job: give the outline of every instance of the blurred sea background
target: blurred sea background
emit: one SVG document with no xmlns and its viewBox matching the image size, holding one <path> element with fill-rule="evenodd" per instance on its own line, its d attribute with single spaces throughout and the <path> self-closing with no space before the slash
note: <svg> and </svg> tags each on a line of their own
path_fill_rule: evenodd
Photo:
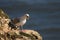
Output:
<svg viewBox="0 0 60 40">
<path fill-rule="evenodd" d="M 24 26 L 24 29 L 30 29 L 35 30 L 39 32 L 43 38 L 43 40 L 60 40 L 60 0 L 0 0 L 0 8 L 4 10 L 4 12 L 8 14 L 10 17 L 12 19 L 16 17 L 19 17 L 23 15 L 27 12 L 30 14 L 30 18 Z"/>
</svg>

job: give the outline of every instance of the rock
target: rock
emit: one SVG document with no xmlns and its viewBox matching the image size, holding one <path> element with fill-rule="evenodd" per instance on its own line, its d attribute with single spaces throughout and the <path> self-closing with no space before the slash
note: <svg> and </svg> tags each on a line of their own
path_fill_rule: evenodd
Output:
<svg viewBox="0 0 60 40">
<path fill-rule="evenodd" d="M 0 10 L 0 16 L 2 17 L 9 18 L 9 17 L 1 8 Z"/>
<path fill-rule="evenodd" d="M 23 30 L 22 32 L 26 33 L 27 34 L 31 35 L 35 37 L 35 39 L 42 40 L 42 36 L 36 31 L 32 30 Z"/>
<path fill-rule="evenodd" d="M 0 29 L 1 27 L 4 32 L 8 32 L 9 31 L 9 27 L 8 23 L 10 22 L 10 19 L 7 19 L 4 17 L 3 16 L 1 20 L 0 18 L 1 22 L 0 20 L 1 24 L 0 22 L 1 26 Z"/>
</svg>

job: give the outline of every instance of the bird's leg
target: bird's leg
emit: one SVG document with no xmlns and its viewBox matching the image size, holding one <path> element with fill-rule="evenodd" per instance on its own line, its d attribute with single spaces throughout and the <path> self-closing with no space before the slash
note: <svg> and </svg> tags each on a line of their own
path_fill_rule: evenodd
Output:
<svg viewBox="0 0 60 40">
<path fill-rule="evenodd" d="M 21 31 L 23 31 L 23 26 L 21 26 Z"/>
<path fill-rule="evenodd" d="M 23 26 L 17 27 L 19 26 L 16 26 L 17 30 L 21 30 L 22 31 L 23 30 Z"/>
</svg>

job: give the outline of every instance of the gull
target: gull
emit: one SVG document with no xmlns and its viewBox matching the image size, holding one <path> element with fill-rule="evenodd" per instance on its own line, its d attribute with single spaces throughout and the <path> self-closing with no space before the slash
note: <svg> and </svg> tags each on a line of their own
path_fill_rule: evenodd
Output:
<svg viewBox="0 0 60 40">
<path fill-rule="evenodd" d="M 25 14 L 22 16 L 18 18 L 14 18 L 12 21 L 14 25 L 15 25 L 17 29 L 21 28 L 22 31 L 23 29 L 23 27 L 26 22 L 29 18 L 29 14 L 25 13 L 27 14 Z"/>
</svg>

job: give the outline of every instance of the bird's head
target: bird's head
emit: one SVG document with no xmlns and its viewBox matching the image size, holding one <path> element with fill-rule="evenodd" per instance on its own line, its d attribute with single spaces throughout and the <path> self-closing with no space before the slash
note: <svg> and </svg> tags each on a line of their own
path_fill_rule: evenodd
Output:
<svg viewBox="0 0 60 40">
<path fill-rule="evenodd" d="M 29 14 L 25 14 L 27 20 L 29 20 Z"/>
</svg>

